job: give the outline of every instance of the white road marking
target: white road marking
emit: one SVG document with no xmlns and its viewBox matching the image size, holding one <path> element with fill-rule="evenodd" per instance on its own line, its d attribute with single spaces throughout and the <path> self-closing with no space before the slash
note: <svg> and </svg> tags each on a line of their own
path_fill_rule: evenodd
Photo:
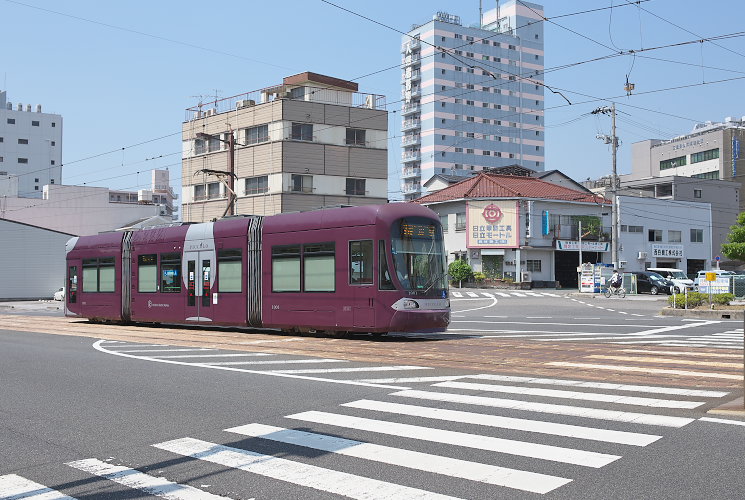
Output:
<svg viewBox="0 0 745 500">
<path fill-rule="evenodd" d="M 448 421 L 545 434 L 636 446 L 646 446 L 656 441 L 663 436 L 602 429 L 590 427 L 499 416 L 402 404 L 367 400 L 360 400 L 340 405 L 347 407 Z"/>
<path fill-rule="evenodd" d="M 550 362 L 546 365 L 581 368 L 588 368 L 602 370 L 639 372 L 688 376 L 708 378 L 718 378 L 736 380 L 742 380 L 744 376 L 727 374 L 690 371 L 666 369 L 658 369 L 647 367 L 619 366 L 615 365 L 607 365 L 584 363 L 560 362 Z"/>
<path fill-rule="evenodd" d="M 494 292 L 498 295 L 502 297 L 510 297 L 512 296 L 507 293 L 501 292 Z"/>
<path fill-rule="evenodd" d="M 462 293 L 460 292 L 451 291 L 450 294 L 452 297 L 456 297 L 459 298 L 463 297 Z"/>
<path fill-rule="evenodd" d="M 668 400 L 642 397 L 637 397 L 614 394 L 559 390 L 553 389 L 536 388 L 462 382 L 453 381 L 434 384 L 435 387 L 440 387 L 504 393 L 578 400 L 606 402 L 618 404 L 663 408 L 684 408 L 688 409 L 697 408 L 705 402 Z"/>
<path fill-rule="evenodd" d="M 154 447 L 181 455 L 252 473 L 325 492 L 362 500 L 389 500 L 393 498 L 420 499 L 447 499 L 454 498 L 423 490 L 395 484 L 276 457 L 216 444 L 191 438 L 183 438 L 153 445 Z"/>
<path fill-rule="evenodd" d="M 290 360 L 272 360 L 250 361 L 219 362 L 205 362 L 201 364 L 212 366 L 223 366 L 246 365 L 257 365 L 280 364 L 302 364 L 335 363 L 347 363 L 347 360 L 331 359 L 294 359 Z"/>
<path fill-rule="evenodd" d="M 636 362 L 645 363 L 676 364 L 695 365 L 700 365 L 706 367 L 721 367 L 740 368 L 743 366 L 742 362 L 737 363 L 702 361 L 654 357 L 634 356 L 597 355 L 589 355 L 584 358 L 611 360 Z"/>
<path fill-rule="evenodd" d="M 144 359 L 148 359 L 152 358 L 153 360 L 162 359 L 194 358 L 198 358 L 237 357 L 253 357 L 272 356 L 276 356 L 276 354 L 268 353 L 245 353 L 239 354 L 214 354 L 174 355 L 172 356 L 166 355 L 148 356 Z"/>
<path fill-rule="evenodd" d="M 281 442 L 392 465 L 464 479 L 542 494 L 547 493 L 570 482 L 569 479 L 452 458 L 357 441 L 338 437 L 259 424 L 249 424 L 225 430 L 238 434 Z"/>
<path fill-rule="evenodd" d="M 689 418 L 629 412 L 543 403 L 488 397 L 414 390 L 404 390 L 390 395 L 436 401 L 440 401 L 535 412 L 606 420 L 648 425 L 653 425 L 669 427 L 682 427 L 695 420 Z"/>
<path fill-rule="evenodd" d="M 643 392 L 661 394 L 668 394 L 685 396 L 706 397 L 722 397 L 728 395 L 729 392 L 664 387 L 594 382 L 575 380 L 555 379 L 513 376 L 504 376 L 488 374 L 482 374 L 468 377 L 470 378 L 508 382 L 514 382 L 538 384 L 568 386 L 577 387 L 606 389 L 630 392 Z"/>
<path fill-rule="evenodd" d="M 745 422 L 732 420 L 723 419 L 707 417 L 703 417 L 698 420 L 702 421 L 718 423 L 728 424 L 732 425 L 745 426 Z"/>
<path fill-rule="evenodd" d="M 427 370 L 433 368 L 418 366 L 371 366 L 369 367 L 337 368 L 323 369 L 308 369 L 286 370 L 272 370 L 272 373 L 297 374 L 322 373 L 339 373 L 358 372 L 381 371 L 398 371 L 421 370 Z"/>
<path fill-rule="evenodd" d="M 640 335 L 647 335 L 672 331 L 709 325 L 716 324 L 720 323 L 720 321 L 701 321 L 694 323 L 688 323 L 680 325 L 669 326 L 657 328 L 637 333 Z"/>
<path fill-rule="evenodd" d="M 140 353 L 163 352 L 177 352 L 200 351 L 214 351 L 218 349 L 210 348 L 182 348 L 176 349 L 170 348 L 168 349 L 143 349 L 119 351 L 125 353 Z"/>
<path fill-rule="evenodd" d="M 388 384 L 389 383 L 420 383 L 441 382 L 445 381 L 456 380 L 467 377 L 469 375 L 460 375 L 456 376 L 443 376 L 421 377 L 395 378 L 365 379 L 356 379 L 360 382 Z"/>
<path fill-rule="evenodd" d="M 309 411 L 286 416 L 286 418 L 384 434 L 431 442 L 497 452 L 595 468 L 600 468 L 622 457 L 619 456 L 548 445 L 539 444 L 446 430 L 357 417 L 318 411 Z"/>
<path fill-rule="evenodd" d="M 91 474 L 105 478 L 122 485 L 145 492 L 152 495 L 170 500 L 193 500 L 224 499 L 228 498 L 203 491 L 188 485 L 184 485 L 169 481 L 163 478 L 155 477 L 127 467 L 117 466 L 95 459 L 87 459 L 67 463 L 67 465 Z"/>
<path fill-rule="evenodd" d="M 471 297 L 478 297 L 480 296 L 476 293 L 472 292 L 466 292 L 467 295 Z"/>
<path fill-rule="evenodd" d="M 522 293 L 518 292 L 510 292 L 511 295 L 519 297 L 526 297 L 526 295 Z"/>
<path fill-rule="evenodd" d="M 670 355 L 693 356 L 711 357 L 730 358 L 734 358 L 741 359 L 743 355 L 739 354 L 710 353 L 699 352 L 679 351 L 664 351 L 640 349 L 622 349 L 622 352 L 641 353 L 645 353 L 661 355 Z"/>
<path fill-rule="evenodd" d="M 75 500 L 75 498 L 63 494 L 59 492 L 15 474 L 9 474 L 0 476 L 0 499 L 17 500 L 15 499 L 32 500 Z"/>
<path fill-rule="evenodd" d="M 497 298 L 493 297 L 489 300 L 493 301 L 491 303 L 485 306 L 475 308 L 456 311 L 454 312 L 460 313 L 469 312 L 473 311 L 486 309 L 492 307 L 497 304 L 498 300 Z"/>
<path fill-rule="evenodd" d="M 118 344 L 110 346 L 108 347 L 124 348 L 147 347 L 168 347 L 168 345 L 166 344 L 138 344 L 136 343 L 132 344 L 122 343 L 118 343 Z"/>
</svg>

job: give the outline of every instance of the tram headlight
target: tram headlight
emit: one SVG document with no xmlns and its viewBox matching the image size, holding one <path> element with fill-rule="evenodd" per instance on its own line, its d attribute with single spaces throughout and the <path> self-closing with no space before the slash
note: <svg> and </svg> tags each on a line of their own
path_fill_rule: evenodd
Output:
<svg viewBox="0 0 745 500">
<path fill-rule="evenodd" d="M 404 309 L 418 309 L 419 305 L 417 301 L 410 299 L 405 299 L 402 304 Z"/>
</svg>

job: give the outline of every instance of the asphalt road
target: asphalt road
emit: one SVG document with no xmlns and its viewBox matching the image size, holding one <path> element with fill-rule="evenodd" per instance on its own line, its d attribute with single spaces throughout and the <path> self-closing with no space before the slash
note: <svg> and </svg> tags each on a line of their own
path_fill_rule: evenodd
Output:
<svg viewBox="0 0 745 500">
<path fill-rule="evenodd" d="M 105 326 L 71 324 L 71 332 L 100 329 L 100 338 L 0 330 L 0 498 L 47 493 L 45 487 L 75 498 L 216 498 L 212 495 L 230 498 L 550 498 L 741 498 L 745 492 L 742 458 L 745 421 L 739 417 L 710 414 L 706 411 L 741 395 L 742 343 L 718 334 L 743 328 L 740 322 L 685 321 L 656 315 L 663 302 L 652 300 L 587 299 L 550 291 L 553 295 L 470 296 L 464 291 L 462 298 L 453 296 L 454 323 L 443 344 L 430 335 L 414 343 L 394 336 L 384 342 L 263 335 L 236 335 L 241 348 L 163 341 L 164 332 L 146 328 L 139 341 L 113 340 Z M 421 359 L 380 363 L 369 357 L 335 354 L 452 346 L 445 356 L 452 360 L 478 356 L 479 347 L 518 341 L 523 367 L 511 363 L 486 371 L 470 369 L 468 363 L 424 367 Z M 555 361 L 533 356 L 549 349 L 582 349 L 582 363 L 596 367 L 565 367 L 554 376 L 530 377 Z M 616 384 L 616 374 L 632 368 L 640 383 Z M 474 352 L 458 353 L 461 342 Z M 598 372 L 605 380 L 586 376 Z"/>
</svg>

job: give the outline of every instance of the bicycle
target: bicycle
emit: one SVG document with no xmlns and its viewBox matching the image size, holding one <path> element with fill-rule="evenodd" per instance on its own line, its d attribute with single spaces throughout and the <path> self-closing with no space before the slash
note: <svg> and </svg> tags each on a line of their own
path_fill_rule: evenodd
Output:
<svg viewBox="0 0 745 500">
<path fill-rule="evenodd" d="M 611 296 L 616 295 L 620 297 L 621 298 L 625 298 L 626 292 L 624 288 L 622 287 L 614 287 L 610 286 L 612 287 L 607 287 L 604 292 L 604 294 L 606 298 L 610 298 Z"/>
</svg>

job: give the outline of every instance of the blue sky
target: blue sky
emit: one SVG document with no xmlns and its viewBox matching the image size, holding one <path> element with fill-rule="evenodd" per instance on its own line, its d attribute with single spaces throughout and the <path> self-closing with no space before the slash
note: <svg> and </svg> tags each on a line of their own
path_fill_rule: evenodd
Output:
<svg viewBox="0 0 745 500">
<path fill-rule="evenodd" d="M 63 182 L 133 190 L 148 188 L 152 168 L 169 168 L 172 186 L 180 192 L 180 130 L 186 108 L 217 97 L 227 97 L 281 82 L 283 77 L 307 70 L 359 82 L 361 92 L 386 94 L 389 112 L 389 169 L 396 170 L 399 156 L 401 71 L 393 67 L 401 63 L 401 34 L 317 0 L 218 2 L 130 2 L 0 0 L 0 85 L 13 103 L 42 104 L 44 110 L 64 116 Z M 558 169 L 578 180 L 611 174 L 611 149 L 594 136 L 610 133 L 610 118 L 590 114 L 593 108 L 618 103 L 619 173 L 630 172 L 630 144 L 649 138 L 668 138 L 689 132 L 696 122 L 744 116 L 742 97 L 745 86 L 745 36 L 645 51 L 634 57 L 626 55 L 547 72 L 545 82 L 568 97 L 571 107 L 559 96 L 546 92 L 546 169 Z M 545 0 L 545 33 L 546 69 L 631 50 L 645 49 L 740 32 L 745 14 L 745 2 L 720 1 L 652 0 L 630 7 L 625 0 Z M 465 25 L 478 22 L 478 0 L 406 1 L 379 0 L 375 2 L 333 0 L 337 4 L 404 32 L 429 19 L 438 9 L 460 16 Z M 625 96 L 626 75 L 637 86 L 632 96 Z M 566 16 L 575 12 L 612 6 L 617 8 Z M 494 1 L 484 0 L 485 9 L 494 7 Z"/>
</svg>

